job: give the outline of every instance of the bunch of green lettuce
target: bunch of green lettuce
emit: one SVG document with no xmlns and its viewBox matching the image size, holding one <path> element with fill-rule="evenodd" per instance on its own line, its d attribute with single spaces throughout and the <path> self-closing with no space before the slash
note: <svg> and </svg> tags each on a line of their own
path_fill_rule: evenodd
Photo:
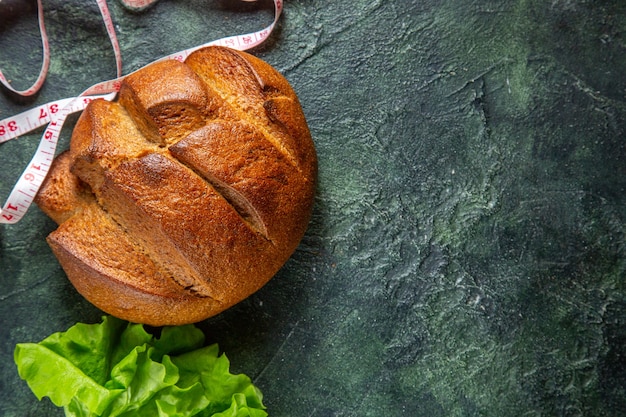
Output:
<svg viewBox="0 0 626 417">
<path fill-rule="evenodd" d="M 164 327 L 158 337 L 147 332 L 142 325 L 129 323 L 112 317 L 104 317 L 101 324 L 76 324 L 65 332 L 55 333 L 39 343 L 23 343 L 16 346 L 14 357 L 20 375 L 39 399 L 47 395 L 55 405 L 64 408 L 67 417 L 141 417 L 145 416 L 156 417 L 263 417 L 267 416 L 260 392 L 246 375 L 234 375 L 229 372 L 229 362 L 225 355 L 219 355 L 218 345 L 204 346 L 204 334 L 193 325 Z"/>
</svg>

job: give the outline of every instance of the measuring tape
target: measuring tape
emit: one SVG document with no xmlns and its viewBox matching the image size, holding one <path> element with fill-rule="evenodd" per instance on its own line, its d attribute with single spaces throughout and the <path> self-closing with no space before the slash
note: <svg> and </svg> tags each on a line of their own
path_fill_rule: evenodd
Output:
<svg viewBox="0 0 626 417">
<path fill-rule="evenodd" d="M 47 125 L 34 156 L 16 183 L 0 212 L 0 223 L 10 224 L 17 223 L 24 216 L 34 199 L 49 170 L 55 154 L 60 133 L 67 116 L 85 109 L 88 103 L 95 99 L 114 100 L 123 80 L 121 54 L 112 19 L 105 0 L 96 0 L 103 18 L 116 57 L 117 78 L 93 85 L 78 96 L 59 100 L 44 104 L 9 118 L 0 121 L 0 143 L 9 141 L 43 126 Z M 157 60 L 175 59 L 182 62 L 193 52 L 207 46 L 218 45 L 240 50 L 250 49 L 263 43 L 273 31 L 283 10 L 283 0 L 274 0 L 274 20 L 270 25 L 259 31 L 246 34 L 226 37 L 163 57 Z M 0 71 L 0 82 L 11 91 L 22 96 L 34 95 L 43 85 L 50 62 L 48 40 L 44 25 L 42 1 L 38 0 L 38 16 L 44 56 L 40 73 L 34 84 L 26 90 L 14 90 Z M 140 10 L 150 6 L 158 0 L 121 0 L 124 6 L 132 10 Z"/>
</svg>

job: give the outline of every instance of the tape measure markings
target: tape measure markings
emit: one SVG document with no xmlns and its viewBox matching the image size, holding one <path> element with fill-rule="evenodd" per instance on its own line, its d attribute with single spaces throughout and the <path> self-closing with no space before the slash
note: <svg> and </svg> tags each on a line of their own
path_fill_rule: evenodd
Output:
<svg viewBox="0 0 626 417">
<path fill-rule="evenodd" d="M 51 121 L 51 116 L 55 114 L 62 108 L 73 101 L 76 98 L 67 98 L 43 104 L 9 118 L 0 121 L 0 143 L 6 142 L 30 132 L 47 124 Z"/>
<path fill-rule="evenodd" d="M 48 172 L 54 158 L 59 136 L 67 116 L 73 113 L 84 109 L 90 100 L 85 100 L 81 97 L 64 100 L 70 100 L 62 107 L 47 106 L 50 112 L 41 115 L 50 119 L 48 125 L 44 131 L 36 152 L 17 182 L 9 196 L 5 205 L 0 212 L 0 223 L 16 223 L 23 217 L 33 201 Z M 99 97 L 105 99 L 113 100 L 115 93 Z M 46 106 L 40 106 L 40 110 L 46 108 Z"/>
</svg>

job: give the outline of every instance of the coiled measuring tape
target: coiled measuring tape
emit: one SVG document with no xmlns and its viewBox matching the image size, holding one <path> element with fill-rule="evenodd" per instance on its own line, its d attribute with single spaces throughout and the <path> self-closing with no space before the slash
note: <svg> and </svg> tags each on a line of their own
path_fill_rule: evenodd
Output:
<svg viewBox="0 0 626 417">
<path fill-rule="evenodd" d="M 96 99 L 114 100 L 123 80 L 121 54 L 112 19 L 105 0 L 96 0 L 104 21 L 115 55 L 117 71 L 117 78 L 93 85 L 78 96 L 54 101 L 41 105 L 9 118 L 0 121 L 0 143 L 9 141 L 43 126 L 47 125 L 32 159 L 17 181 L 0 212 L 0 223 L 9 224 L 17 223 L 26 214 L 47 174 L 54 158 L 59 137 L 66 118 L 71 114 L 84 110 L 89 102 Z M 154 62 L 170 59 L 183 61 L 193 52 L 201 48 L 213 45 L 224 46 L 239 50 L 247 50 L 262 44 L 273 31 L 283 10 L 283 0 L 274 0 L 274 20 L 270 25 L 259 31 L 240 35 L 229 36 L 162 57 Z M 38 10 L 38 17 L 43 49 L 43 63 L 36 81 L 31 87 L 21 91 L 14 89 L 0 71 L 0 82 L 8 89 L 18 95 L 27 96 L 35 94 L 44 83 L 50 60 L 48 40 L 44 24 L 42 0 L 37 0 Z M 124 6 L 132 10 L 142 10 L 158 0 L 121 0 Z"/>
</svg>

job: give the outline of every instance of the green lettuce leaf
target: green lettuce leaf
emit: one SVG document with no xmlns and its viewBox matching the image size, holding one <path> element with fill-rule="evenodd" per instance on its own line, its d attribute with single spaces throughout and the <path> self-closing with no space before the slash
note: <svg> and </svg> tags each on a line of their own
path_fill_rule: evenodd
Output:
<svg viewBox="0 0 626 417">
<path fill-rule="evenodd" d="M 178 367 L 180 374 L 179 386 L 188 386 L 197 382 L 201 383 L 211 404 L 208 408 L 210 412 L 214 413 L 231 408 L 233 393 L 243 393 L 246 401 L 251 403 L 251 407 L 262 408 L 262 393 L 252 385 L 250 378 L 245 375 L 232 375 L 229 371 L 230 363 L 225 355 L 218 356 L 218 345 L 214 345 L 183 354 L 173 358 L 174 364 Z"/>
<path fill-rule="evenodd" d="M 29 343 L 17 345 L 15 353 L 15 360 L 18 365 L 18 371 L 21 378 L 26 380 L 29 386 L 38 399 L 48 396 L 56 406 L 67 406 L 72 400 L 76 399 L 88 410 L 97 415 L 101 414 L 112 400 L 122 392 L 118 390 L 109 390 L 99 384 L 88 376 L 71 362 L 62 356 L 42 345 Z"/>
<path fill-rule="evenodd" d="M 112 317 L 104 317 L 100 324 L 77 324 L 66 331 L 53 334 L 39 343 L 21 343 L 15 347 L 14 357 L 20 377 L 25 380 L 37 398 L 49 397 L 54 404 L 64 408 L 66 417 L 207 417 L 211 416 L 230 417 L 267 417 L 260 391 L 246 375 L 231 375 L 229 361 L 225 355 L 220 355 L 218 345 L 204 346 L 204 334 L 193 325 L 170 327 L 163 327 L 158 338 L 146 331 L 142 325 L 128 323 Z"/>
<path fill-rule="evenodd" d="M 101 325 L 96 326 L 79 323 L 72 327 L 66 332 L 55 333 L 44 340 L 39 344 L 66 358 L 89 377 L 99 384 L 103 385 L 106 380 L 111 367 L 111 360 L 110 353 L 114 346 L 118 344 L 118 336 L 125 327 L 125 322 L 112 317 L 105 317 Z"/>
</svg>

